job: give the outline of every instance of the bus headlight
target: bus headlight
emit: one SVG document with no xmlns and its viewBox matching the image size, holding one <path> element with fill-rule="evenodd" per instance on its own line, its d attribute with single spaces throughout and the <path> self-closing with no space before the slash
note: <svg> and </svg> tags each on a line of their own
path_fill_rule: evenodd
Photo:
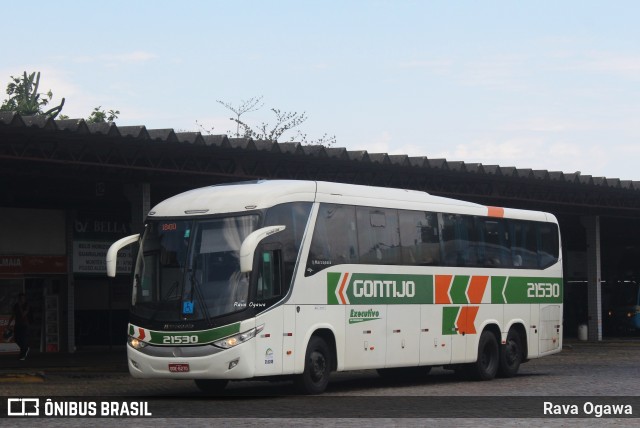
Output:
<svg viewBox="0 0 640 428">
<path fill-rule="evenodd" d="M 136 349 L 140 349 L 147 346 L 148 344 L 134 337 L 130 336 L 128 338 L 128 343 L 132 348 Z"/>
<path fill-rule="evenodd" d="M 245 332 L 234 335 L 218 341 L 214 342 L 213 345 L 224 349 L 228 349 L 236 346 L 249 340 L 254 337 L 260 332 L 264 329 L 264 324 Z"/>
</svg>

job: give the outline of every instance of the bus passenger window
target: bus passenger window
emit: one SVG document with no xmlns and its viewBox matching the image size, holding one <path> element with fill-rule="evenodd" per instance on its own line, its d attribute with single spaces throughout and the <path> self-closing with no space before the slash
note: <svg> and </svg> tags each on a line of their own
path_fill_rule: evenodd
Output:
<svg viewBox="0 0 640 428">
<path fill-rule="evenodd" d="M 559 256 L 559 238 L 558 229 L 555 224 L 547 223 L 542 223 L 538 225 L 538 258 L 539 268 L 543 269 L 557 263 Z"/>
<path fill-rule="evenodd" d="M 399 222 L 401 249 L 402 263 L 408 265 L 440 265 L 440 246 L 437 214 L 428 212 L 412 211 L 407 211 L 403 210 L 399 212 Z"/>
<path fill-rule="evenodd" d="M 444 258 L 444 265 L 451 266 L 465 267 L 470 266 L 477 266 L 477 241 L 475 238 L 473 223 L 473 217 L 459 214 L 441 214 L 440 227 Z"/>
<path fill-rule="evenodd" d="M 310 276 L 333 265 L 343 264 L 358 263 L 358 253 L 356 229 L 355 207 L 351 206 L 328 204 L 321 204 L 318 212 L 304 276 Z"/>
<path fill-rule="evenodd" d="M 477 222 L 479 235 L 478 244 L 478 261 L 481 266 L 490 267 L 512 267 L 511 257 L 508 239 L 508 234 L 505 227 L 504 221 L 500 219 L 477 218 Z"/>
<path fill-rule="evenodd" d="M 358 234 L 358 246 L 360 250 L 360 264 L 401 264 L 400 238 L 399 235 L 397 211 L 392 209 L 384 209 L 365 207 L 357 207 L 356 211 Z"/>
<path fill-rule="evenodd" d="M 509 220 L 509 234 L 511 242 L 511 252 L 513 263 L 513 267 L 518 268 L 537 269 L 538 265 L 537 247 L 536 224 L 530 221 L 516 220 Z"/>
</svg>

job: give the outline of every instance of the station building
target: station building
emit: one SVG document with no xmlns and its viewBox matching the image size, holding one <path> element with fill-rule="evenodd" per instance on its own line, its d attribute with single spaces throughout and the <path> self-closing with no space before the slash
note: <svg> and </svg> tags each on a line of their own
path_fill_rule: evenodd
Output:
<svg viewBox="0 0 640 428">
<path fill-rule="evenodd" d="M 228 182 L 262 179 L 306 179 L 421 190 L 437 195 L 490 205 L 552 212 L 559 219 L 562 236 L 565 275 L 564 336 L 576 336 L 580 325 L 587 325 L 588 339 L 594 341 L 620 333 L 608 317 L 614 301 L 636 286 L 640 273 L 640 182 L 585 175 L 578 172 L 558 172 L 520 168 L 334 148 L 230 138 L 226 136 L 176 132 L 171 129 L 147 129 L 143 126 L 118 126 L 113 123 L 90 124 L 81 119 L 53 120 L 43 116 L 22 116 L 16 113 L 0 112 L 0 327 L 6 322 L 18 292 L 26 292 L 34 315 L 31 342 L 43 352 L 71 352 L 84 347 L 125 344 L 131 280 L 128 275 L 106 278 L 104 261 L 107 248 L 115 240 L 142 230 L 144 218 L 152 206 L 166 198 L 189 189 Z M 118 269 L 123 273 L 131 271 L 132 257 L 124 257 Z"/>
</svg>

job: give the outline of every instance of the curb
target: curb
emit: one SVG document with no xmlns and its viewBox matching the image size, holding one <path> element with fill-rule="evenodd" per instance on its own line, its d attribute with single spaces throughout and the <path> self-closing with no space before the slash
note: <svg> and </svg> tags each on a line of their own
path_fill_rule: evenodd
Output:
<svg viewBox="0 0 640 428">
<path fill-rule="evenodd" d="M 35 373 L 12 373 L 0 374 L 0 383 L 39 383 L 44 382 L 45 376 L 43 372 L 39 372 Z"/>
</svg>

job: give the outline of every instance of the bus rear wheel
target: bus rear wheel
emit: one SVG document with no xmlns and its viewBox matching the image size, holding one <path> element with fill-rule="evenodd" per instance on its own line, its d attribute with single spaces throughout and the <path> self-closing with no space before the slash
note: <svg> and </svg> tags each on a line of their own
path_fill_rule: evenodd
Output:
<svg viewBox="0 0 640 428">
<path fill-rule="evenodd" d="M 475 379 L 484 381 L 493 379 L 497 373 L 499 365 L 499 349 L 498 342 L 495 335 L 490 331 L 486 330 L 481 333 L 478 348 L 478 354 L 477 361 L 471 365 L 471 373 Z"/>
<path fill-rule="evenodd" d="M 499 370 L 498 372 L 499 376 L 508 378 L 516 375 L 519 369 L 519 367 L 523 359 L 523 352 L 520 335 L 517 331 L 512 328 L 509 330 L 505 344 L 501 346 Z"/>
<path fill-rule="evenodd" d="M 217 395 L 222 394 L 228 383 L 228 380 L 220 379 L 195 379 L 194 381 L 197 387 L 204 393 L 213 395 Z"/>
<path fill-rule="evenodd" d="M 321 337 L 313 336 L 310 340 L 306 351 L 305 358 L 304 372 L 296 377 L 295 382 L 298 389 L 304 394 L 321 394 L 326 388 L 328 384 L 332 365 L 332 355 L 329 347 Z"/>
</svg>

